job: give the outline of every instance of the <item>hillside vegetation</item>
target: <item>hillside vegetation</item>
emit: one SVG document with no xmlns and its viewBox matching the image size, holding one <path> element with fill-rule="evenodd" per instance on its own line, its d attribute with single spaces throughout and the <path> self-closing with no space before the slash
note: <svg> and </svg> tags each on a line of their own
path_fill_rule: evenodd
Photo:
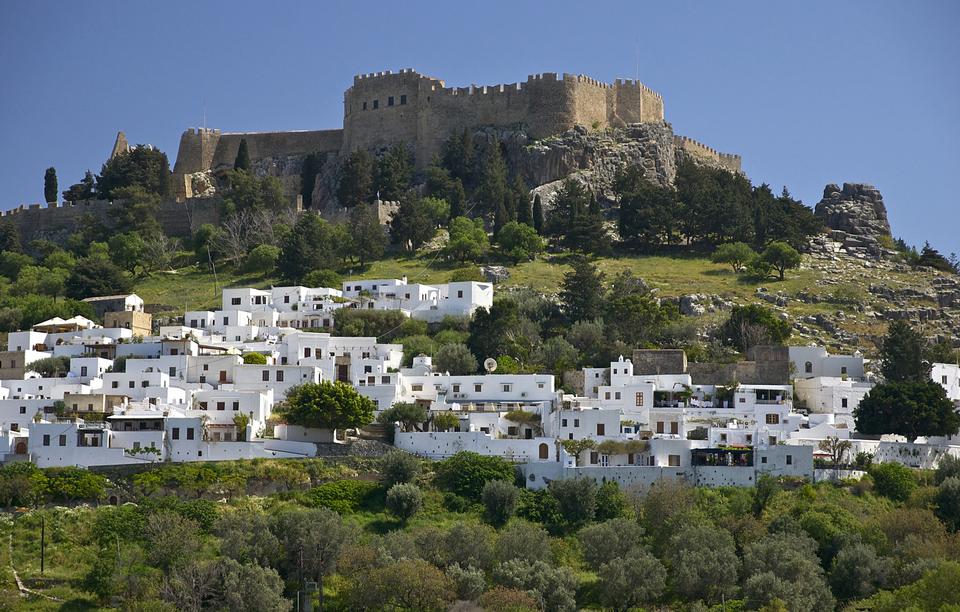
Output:
<svg viewBox="0 0 960 612">
<path fill-rule="evenodd" d="M 697 489 L 667 481 L 642 494 L 584 480 L 560 481 L 539 492 L 516 488 L 513 467 L 503 459 L 461 453 L 444 462 L 428 464 L 396 450 L 380 459 L 248 461 L 164 466 L 142 471 L 111 470 L 108 477 L 72 468 L 40 470 L 25 465 L 0 468 L 0 483 L 31 481 L 0 503 L 31 505 L 0 520 L 0 536 L 11 545 L 0 547 L 2 606 L 24 610 L 94 610 L 115 606 L 144 610 L 195 610 L 213 605 L 230 611 L 288 609 L 302 577 L 321 583 L 323 610 L 446 609 L 455 600 L 472 600 L 489 610 L 625 609 L 635 607 L 682 609 L 695 602 L 721 610 L 757 609 L 830 610 L 834 607 L 871 610 L 928 609 L 927 602 L 958 605 L 960 545 L 950 504 L 960 504 L 956 461 L 933 473 L 916 474 L 893 463 L 857 483 L 812 485 L 763 478 L 755 489 Z M 11 567 L 37 595 L 19 598 Z M 41 517 L 45 524 L 45 572 L 39 569 Z M 99 507 L 109 491 L 127 504 Z"/>
</svg>

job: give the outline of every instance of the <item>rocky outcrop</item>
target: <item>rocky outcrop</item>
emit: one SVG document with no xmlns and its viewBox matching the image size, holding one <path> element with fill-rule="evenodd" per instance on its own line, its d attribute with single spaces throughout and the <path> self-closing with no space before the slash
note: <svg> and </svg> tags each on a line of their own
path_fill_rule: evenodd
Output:
<svg viewBox="0 0 960 612">
<path fill-rule="evenodd" d="M 849 254 L 879 258 L 883 256 L 885 251 L 882 240 L 890 237 L 891 233 L 886 210 L 882 196 L 876 188 L 870 185 L 855 183 L 844 183 L 842 189 L 834 184 L 829 184 L 825 187 L 822 200 L 815 207 L 815 215 L 823 221 L 829 230 L 829 239 Z"/>
</svg>

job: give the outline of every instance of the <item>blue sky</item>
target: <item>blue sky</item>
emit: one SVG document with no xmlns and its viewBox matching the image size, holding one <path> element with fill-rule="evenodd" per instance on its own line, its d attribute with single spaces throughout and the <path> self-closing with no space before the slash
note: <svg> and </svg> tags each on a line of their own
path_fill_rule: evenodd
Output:
<svg viewBox="0 0 960 612">
<path fill-rule="evenodd" d="M 809 205 L 817 203 L 827 182 L 870 182 L 883 192 L 894 233 L 919 246 L 926 240 L 945 253 L 960 250 L 957 178 L 960 165 L 960 2 L 831 1 L 827 2 L 475 2 L 219 2 L 65 2 L 5 0 L 0 13 L 0 209 L 41 200 L 44 168 L 56 166 L 62 191 L 88 168 L 98 172 L 119 129 L 134 143 L 150 143 L 167 152 L 173 164 L 181 131 L 202 123 L 228 131 L 337 128 L 342 124 L 342 95 L 356 73 L 411 67 L 457 86 L 516 82 L 537 71 L 584 73 L 603 80 L 636 76 L 638 61 L 641 80 L 664 95 L 666 115 L 676 131 L 724 151 L 740 153 L 751 180 L 787 188 Z"/>
</svg>

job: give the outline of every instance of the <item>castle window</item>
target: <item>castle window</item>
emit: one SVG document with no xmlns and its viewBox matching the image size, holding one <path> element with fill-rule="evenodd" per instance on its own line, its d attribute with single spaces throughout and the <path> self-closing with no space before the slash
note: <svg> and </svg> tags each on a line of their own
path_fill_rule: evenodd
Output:
<svg viewBox="0 0 960 612">
<path fill-rule="evenodd" d="M 379 108 L 379 101 L 380 100 L 376 99 L 374 100 L 373 101 L 373 109 L 375 110 Z"/>
<path fill-rule="evenodd" d="M 400 98 L 400 105 L 406 105 L 407 103 L 407 96 L 405 95 L 401 95 Z"/>
<path fill-rule="evenodd" d="M 362 110 L 367 110 L 367 103 L 365 100 L 362 105 Z"/>
<path fill-rule="evenodd" d="M 394 96 L 388 96 L 388 106 L 394 106 Z"/>
</svg>

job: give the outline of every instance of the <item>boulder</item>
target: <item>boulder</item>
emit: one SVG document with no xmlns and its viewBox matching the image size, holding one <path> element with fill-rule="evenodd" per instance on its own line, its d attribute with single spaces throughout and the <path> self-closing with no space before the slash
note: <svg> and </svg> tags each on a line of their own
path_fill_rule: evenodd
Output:
<svg viewBox="0 0 960 612">
<path fill-rule="evenodd" d="M 488 282 L 497 283 L 503 282 L 509 279 L 510 273 L 508 269 L 503 266 L 491 265 L 493 266 L 483 266 L 480 268 L 480 272 Z"/>
</svg>

